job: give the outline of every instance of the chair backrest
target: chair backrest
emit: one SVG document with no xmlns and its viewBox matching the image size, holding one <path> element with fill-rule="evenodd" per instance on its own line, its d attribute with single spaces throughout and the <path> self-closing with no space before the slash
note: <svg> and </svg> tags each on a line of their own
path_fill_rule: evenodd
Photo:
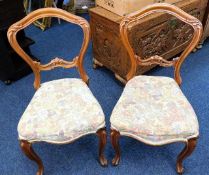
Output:
<svg viewBox="0 0 209 175">
<path fill-rule="evenodd" d="M 200 21 L 194 17 L 188 14 L 182 10 L 177 7 L 176 6 L 165 3 L 157 3 L 152 5 L 148 6 L 143 9 L 126 16 L 121 22 L 120 25 L 120 33 L 122 41 L 124 45 L 128 52 L 131 64 L 130 70 L 128 72 L 126 76 L 127 80 L 129 80 L 134 77 L 135 73 L 136 73 L 137 65 L 148 66 L 155 64 L 158 65 L 166 67 L 173 66 L 174 66 L 175 70 L 174 76 L 177 83 L 180 85 L 182 81 L 181 78 L 180 73 L 180 69 L 182 64 L 185 59 L 198 44 L 201 38 L 202 34 L 202 25 Z M 171 15 L 175 17 L 185 23 L 191 26 L 194 30 L 193 38 L 192 38 L 191 42 L 182 53 L 178 58 L 171 61 L 167 61 L 167 60 L 157 55 L 153 55 L 152 57 L 144 59 L 134 53 L 134 50 L 131 45 L 129 39 L 128 33 L 132 25 L 136 26 L 142 18 L 143 18 L 155 13 L 166 13 Z"/>
<path fill-rule="evenodd" d="M 12 47 L 17 53 L 21 57 L 25 60 L 32 69 L 35 75 L 34 88 L 37 89 L 40 87 L 41 79 L 40 72 L 43 71 L 54 69 L 54 68 L 59 67 L 68 68 L 77 67 L 78 70 L 81 77 L 84 82 L 88 83 L 88 77 L 83 67 L 83 62 L 84 56 L 88 46 L 90 38 L 90 30 L 89 23 L 84 19 L 78 16 L 69 13 L 63 10 L 54 8 L 42 8 L 44 9 L 39 9 L 34 11 L 19 21 L 12 25 L 9 29 L 7 34 L 9 42 Z M 79 55 L 74 58 L 73 61 L 67 61 L 57 57 L 53 59 L 47 64 L 42 65 L 41 63 L 35 61 L 22 49 L 18 43 L 16 38 L 17 32 L 25 28 L 31 24 L 35 21 L 41 18 L 45 18 L 46 17 L 55 17 L 60 18 L 68 22 L 79 25 L 82 28 L 83 32 L 83 42 L 80 50 Z"/>
</svg>

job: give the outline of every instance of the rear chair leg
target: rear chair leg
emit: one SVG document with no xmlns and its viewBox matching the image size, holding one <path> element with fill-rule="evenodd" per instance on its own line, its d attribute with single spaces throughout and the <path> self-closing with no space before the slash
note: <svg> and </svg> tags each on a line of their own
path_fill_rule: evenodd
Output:
<svg viewBox="0 0 209 175">
<path fill-rule="evenodd" d="M 115 156 L 112 161 L 112 165 L 117 166 L 119 164 L 120 158 L 120 150 L 119 143 L 120 133 L 117 131 L 113 129 L 111 129 L 111 142 L 113 147 L 115 151 Z"/>
<path fill-rule="evenodd" d="M 177 169 L 177 173 L 182 174 L 184 170 L 183 166 L 182 164 L 184 159 L 185 159 L 189 156 L 191 155 L 195 148 L 197 143 L 197 138 L 195 138 L 188 140 L 188 142 L 186 144 L 186 145 L 183 150 L 179 155 L 177 159 L 177 163 L 176 167 Z"/>
<path fill-rule="evenodd" d="M 108 162 L 107 164 L 107 160 L 104 155 L 104 152 L 107 140 L 106 128 L 101 128 L 103 129 L 99 129 L 97 132 L 97 136 L 99 137 L 99 159 L 101 166 L 107 166 Z"/>
<path fill-rule="evenodd" d="M 23 140 L 20 140 L 20 146 L 22 150 L 28 158 L 37 163 L 38 165 L 38 173 L 37 171 L 36 175 L 43 175 L 43 173 L 44 169 L 42 161 L 39 157 L 34 151 L 32 147 L 32 144 L 27 141 Z"/>
</svg>

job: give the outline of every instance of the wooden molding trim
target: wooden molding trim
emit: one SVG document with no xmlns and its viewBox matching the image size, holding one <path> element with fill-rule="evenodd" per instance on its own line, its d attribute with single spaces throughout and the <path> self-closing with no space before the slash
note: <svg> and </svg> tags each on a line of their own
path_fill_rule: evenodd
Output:
<svg viewBox="0 0 209 175">
<path fill-rule="evenodd" d="M 175 70 L 174 76 L 177 83 L 180 85 L 182 81 L 181 79 L 180 70 L 181 66 L 185 59 L 193 50 L 198 44 L 201 38 L 203 32 L 203 28 L 201 22 L 196 18 L 185 12 L 179 8 L 173 5 L 165 3 L 155 3 L 157 4 L 150 5 L 141 10 L 138 11 L 126 16 L 121 22 L 120 25 L 120 31 L 121 39 L 124 45 L 128 52 L 131 64 L 131 68 L 126 76 L 128 81 L 129 80 L 135 76 L 137 67 L 137 64 L 144 66 L 156 64 L 167 67 L 170 66 L 174 66 Z M 194 30 L 194 34 L 190 44 L 186 48 L 178 59 L 175 59 L 171 61 L 168 61 L 157 55 L 153 55 L 153 57 L 147 59 L 143 59 L 138 56 L 135 55 L 133 48 L 132 48 L 128 38 L 128 33 L 130 26 L 135 25 L 139 22 L 138 21 L 149 15 L 153 14 L 156 13 L 166 13 L 176 17 L 177 18 L 182 21 L 191 26 Z"/>
<path fill-rule="evenodd" d="M 37 90 L 40 86 L 41 80 L 40 71 L 44 71 L 53 69 L 54 68 L 59 67 L 68 68 L 77 67 L 80 75 L 83 81 L 87 83 L 88 83 L 88 77 L 83 67 L 83 60 L 89 43 L 90 37 L 90 28 L 89 24 L 85 19 L 75 15 L 63 10 L 55 8 L 43 8 L 34 11 L 19 21 L 12 25 L 9 29 L 7 34 L 9 42 L 11 46 L 17 53 L 17 54 L 25 60 L 33 70 L 35 76 L 34 87 Z M 71 23 L 79 25 L 82 29 L 84 34 L 82 46 L 79 55 L 75 57 L 73 61 L 69 62 L 62 59 L 58 58 L 53 59 L 50 63 L 43 65 L 42 65 L 38 62 L 32 60 L 30 56 L 26 53 L 23 50 L 18 43 L 16 38 L 17 32 L 25 28 L 37 20 L 46 17 L 56 17 L 64 20 Z"/>
</svg>

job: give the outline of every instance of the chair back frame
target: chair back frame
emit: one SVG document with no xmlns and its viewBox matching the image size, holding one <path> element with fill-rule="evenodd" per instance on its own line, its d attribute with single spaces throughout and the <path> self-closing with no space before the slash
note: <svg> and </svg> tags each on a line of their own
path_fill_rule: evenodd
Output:
<svg viewBox="0 0 209 175">
<path fill-rule="evenodd" d="M 11 26 L 8 31 L 7 34 L 8 39 L 11 46 L 17 53 L 18 55 L 24 59 L 31 68 L 32 69 L 35 76 L 34 84 L 34 88 L 37 90 L 40 86 L 41 82 L 41 78 L 40 73 L 42 71 L 50 70 L 58 67 L 69 68 L 76 67 L 81 77 L 84 82 L 88 83 L 88 77 L 83 67 L 83 60 L 89 43 L 90 37 L 90 28 L 89 24 L 85 19 L 60 9 L 52 8 L 43 8 L 41 9 L 35 10 L 25 17 Z M 82 28 L 83 32 L 83 42 L 80 50 L 79 55 L 74 58 L 73 61 L 66 61 L 62 59 L 57 57 L 53 59 L 47 64 L 42 65 L 40 62 L 34 61 L 33 60 L 20 46 L 17 41 L 16 36 L 19 31 L 25 28 L 37 20 L 46 17 L 54 17 L 59 18 L 71 23 L 79 25 Z"/>
<path fill-rule="evenodd" d="M 187 13 L 175 6 L 170 4 L 164 3 L 155 3 L 157 4 L 150 5 L 141 10 L 138 11 L 126 16 L 121 22 L 120 25 L 120 33 L 121 39 L 124 45 L 128 52 L 131 64 L 130 70 L 129 71 L 126 76 L 127 80 L 129 80 L 134 77 L 136 73 L 137 65 L 147 66 L 155 64 L 166 67 L 174 66 L 175 70 L 174 75 L 176 82 L 180 85 L 182 82 L 180 71 L 181 66 L 185 59 L 193 50 L 198 44 L 200 40 L 202 35 L 203 29 L 201 22 L 196 18 Z M 166 13 L 171 15 L 191 26 L 194 30 L 193 38 L 192 39 L 190 43 L 178 58 L 169 61 L 157 55 L 153 55 L 152 57 L 145 59 L 143 59 L 137 55 L 135 55 L 134 51 L 129 41 L 128 34 L 129 26 L 137 24 L 138 21 L 154 13 Z"/>
</svg>

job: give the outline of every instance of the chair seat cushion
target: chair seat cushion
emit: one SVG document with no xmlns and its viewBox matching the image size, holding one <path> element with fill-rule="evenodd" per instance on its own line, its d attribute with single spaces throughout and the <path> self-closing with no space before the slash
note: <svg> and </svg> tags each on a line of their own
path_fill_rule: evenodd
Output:
<svg viewBox="0 0 209 175">
<path fill-rule="evenodd" d="M 84 135 L 95 133 L 99 129 L 105 126 L 105 118 L 102 110 L 99 104 L 91 92 L 88 87 L 82 80 L 78 79 L 60 79 L 41 84 L 41 86 L 36 92 L 34 96 L 25 111 L 19 122 L 18 127 L 19 139 L 27 140 L 31 142 L 38 141 L 43 141 L 53 143 L 68 143 Z"/>
<path fill-rule="evenodd" d="M 180 141 L 185 141 L 191 138 L 198 137 L 199 133 L 199 127 L 197 118 L 195 113 L 192 107 L 182 92 L 175 80 L 171 78 L 165 77 L 137 76 L 129 81 L 126 86 L 120 98 L 113 111 L 110 119 L 112 128 L 117 130 L 123 135 L 130 136 L 151 145 L 160 145 Z"/>
</svg>

